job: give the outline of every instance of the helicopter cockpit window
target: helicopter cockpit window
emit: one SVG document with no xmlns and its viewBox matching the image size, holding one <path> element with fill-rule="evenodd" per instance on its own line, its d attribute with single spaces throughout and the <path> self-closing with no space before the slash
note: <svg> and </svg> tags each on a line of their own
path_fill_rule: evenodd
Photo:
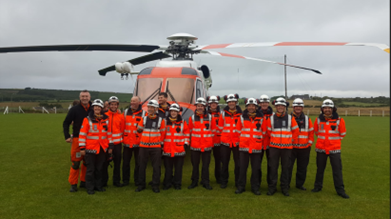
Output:
<svg viewBox="0 0 391 219">
<path fill-rule="evenodd" d="M 160 87 L 162 80 L 162 78 L 140 78 L 139 80 L 138 78 L 137 86 L 135 91 L 134 94 L 140 97 L 142 101 L 144 101 L 151 95 Z M 156 95 L 153 99 L 157 100 L 158 99 L 158 95 Z"/>
<path fill-rule="evenodd" d="M 203 94 L 203 85 L 201 81 L 199 80 L 197 80 L 196 93 L 196 98 L 203 97 L 204 97 Z"/>
<path fill-rule="evenodd" d="M 180 102 L 189 103 L 193 103 L 194 95 L 194 79 L 188 78 L 167 78 L 166 91 L 168 94 L 168 101 L 174 101 L 171 97 L 171 96 L 168 92 L 169 90 L 172 95 L 175 100 L 175 101 Z"/>
</svg>

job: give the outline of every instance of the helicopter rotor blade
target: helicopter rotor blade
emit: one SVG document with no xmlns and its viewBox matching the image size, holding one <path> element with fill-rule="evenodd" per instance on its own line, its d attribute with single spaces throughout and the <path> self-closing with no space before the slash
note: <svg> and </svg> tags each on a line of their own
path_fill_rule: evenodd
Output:
<svg viewBox="0 0 391 219">
<path fill-rule="evenodd" d="M 201 46 L 197 46 L 196 50 L 220 49 L 227 48 L 234 48 L 255 47 L 262 47 L 283 46 L 369 46 L 376 47 L 388 53 L 390 53 L 390 48 L 389 46 L 385 44 L 371 43 L 359 43 L 337 42 L 262 42 L 260 43 L 242 43 L 220 44 L 216 44 Z"/>
<path fill-rule="evenodd" d="M 133 65 L 137 65 L 145 63 L 151 61 L 167 58 L 171 56 L 163 52 L 155 52 L 157 53 L 153 53 L 149 54 L 139 57 L 126 61 L 129 62 Z M 115 65 L 113 65 L 106 68 L 102 69 L 98 71 L 101 76 L 105 76 L 107 73 L 111 71 L 115 71 Z"/>
<path fill-rule="evenodd" d="M 230 54 L 217 52 L 211 51 L 202 50 L 201 53 L 206 54 L 208 54 L 218 56 L 228 57 L 245 59 L 257 61 L 266 62 L 274 64 L 283 65 L 290 67 L 306 70 L 312 71 L 318 74 L 322 74 L 320 71 L 315 69 L 304 67 L 288 64 L 277 62 L 261 59 L 249 57 L 237 55 Z"/>
</svg>

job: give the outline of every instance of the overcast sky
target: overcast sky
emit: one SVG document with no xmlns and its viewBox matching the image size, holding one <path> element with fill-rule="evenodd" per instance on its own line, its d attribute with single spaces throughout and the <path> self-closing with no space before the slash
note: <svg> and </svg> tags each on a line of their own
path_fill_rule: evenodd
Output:
<svg viewBox="0 0 391 219">
<path fill-rule="evenodd" d="M 363 0 L 336 0 L 320 1 L 316 0 L 268 1 L 261 0 L 249 1 L 234 1 L 230 0 L 216 1 L 205 0 L 193 1 L 98 1 L 94 0 L 72 1 L 36 1 L 0 0 L 0 47 L 40 45 L 79 44 L 137 44 L 164 45 L 168 44 L 167 37 L 175 33 L 184 32 L 192 34 L 198 37 L 197 45 L 228 43 L 304 41 L 378 43 L 390 45 L 390 1 L 382 0 L 373 1 Z M 320 70 L 324 74 L 318 75 L 309 71 L 287 68 L 288 76 L 288 96 L 295 94 L 305 94 L 338 97 L 352 97 L 389 96 L 390 70 L 389 54 L 375 47 L 269 47 L 214 50 L 223 52 L 282 62 L 286 53 L 288 63 Z M 0 88 L 21 88 L 30 87 L 37 88 L 78 90 L 83 89 L 119 92 L 133 92 L 134 80 L 120 80 L 120 75 L 113 72 L 104 77 L 98 75 L 99 69 L 146 54 L 133 52 L 32 52 L 28 53 L 0 53 Z M 238 59 L 198 55 L 194 58 L 200 65 L 205 64 L 212 70 L 213 87 L 208 92 L 212 95 L 221 95 L 236 93 L 243 97 L 258 97 L 264 93 L 270 96 L 284 94 L 283 66 Z M 135 67 L 139 71 L 146 67 L 156 65 L 155 61 Z"/>
</svg>

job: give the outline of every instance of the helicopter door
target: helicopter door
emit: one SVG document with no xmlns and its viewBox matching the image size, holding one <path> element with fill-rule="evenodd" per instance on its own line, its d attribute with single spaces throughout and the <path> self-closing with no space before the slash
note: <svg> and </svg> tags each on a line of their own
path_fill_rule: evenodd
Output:
<svg viewBox="0 0 391 219">
<path fill-rule="evenodd" d="M 196 84 L 196 99 L 200 98 L 198 97 L 203 97 L 204 99 L 204 89 L 203 84 L 201 80 L 197 79 Z"/>
</svg>

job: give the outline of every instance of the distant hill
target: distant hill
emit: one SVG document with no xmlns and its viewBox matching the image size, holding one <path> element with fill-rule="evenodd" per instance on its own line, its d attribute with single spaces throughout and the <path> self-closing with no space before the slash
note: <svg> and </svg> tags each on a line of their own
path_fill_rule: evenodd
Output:
<svg viewBox="0 0 391 219">
<path fill-rule="evenodd" d="M 49 102 L 63 102 L 72 101 L 76 99 L 79 99 L 79 95 L 81 90 L 56 90 L 50 89 L 30 88 L 28 87 L 24 89 L 0 89 L 0 102 L 6 102 L 10 101 L 19 102 L 42 102 L 40 101 Z M 109 92 L 89 91 L 91 95 L 91 99 L 98 99 L 107 100 L 111 96 L 117 96 L 121 102 L 129 102 L 133 94 L 131 93 L 121 93 Z"/>
</svg>

